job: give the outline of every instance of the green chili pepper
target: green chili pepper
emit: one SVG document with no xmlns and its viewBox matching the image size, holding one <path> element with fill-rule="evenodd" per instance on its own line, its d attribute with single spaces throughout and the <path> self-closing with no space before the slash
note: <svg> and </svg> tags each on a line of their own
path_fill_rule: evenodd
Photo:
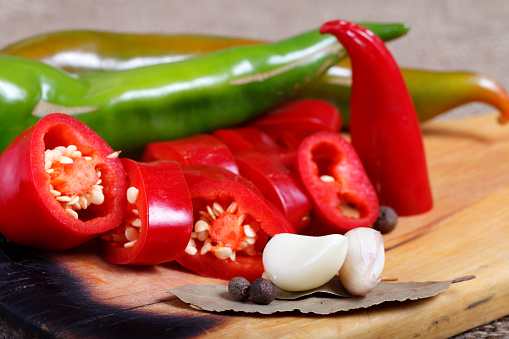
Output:
<svg viewBox="0 0 509 339">
<path fill-rule="evenodd" d="M 315 80 L 330 67 L 346 56 L 344 49 L 333 37 L 327 37 L 314 30 L 275 43 L 226 49 L 194 58 L 172 63 L 159 64 L 122 71 L 113 71 L 72 76 L 46 64 L 23 58 L 8 56 L 0 56 L 0 149 L 4 149 L 12 139 L 43 116 L 55 112 L 66 113 L 74 116 L 91 127 L 114 148 L 126 151 L 138 151 L 151 141 L 173 139 L 235 125 L 262 113 L 286 100 L 303 87 Z M 407 25 L 395 24 L 402 31 L 407 31 Z"/>
<path fill-rule="evenodd" d="M 0 50 L 0 54 L 23 57 L 44 62 L 52 66 L 74 74 L 90 73 L 115 70 L 123 70 L 157 64 L 179 61 L 199 55 L 213 52 L 227 48 L 269 43 L 269 41 L 230 37 L 191 34 L 181 35 L 147 34 L 138 34 L 83 30 L 71 30 L 45 33 L 24 39 L 9 45 Z M 410 25 L 403 23 L 362 23 L 385 41 L 393 40 L 407 33 Z"/>
<path fill-rule="evenodd" d="M 59 31 L 34 36 L 12 44 L 1 50 L 0 54 L 13 55 L 43 61 L 51 65 L 72 73 L 86 73 L 128 69 L 147 65 L 173 62 L 230 47 L 262 44 L 265 41 L 228 37 L 197 35 L 129 34 L 98 31 Z M 402 69 L 403 76 L 412 98 L 420 121 L 426 121 L 459 106 L 473 102 L 481 102 L 492 106 L 499 110 L 504 118 L 509 116 L 509 97 L 504 88 L 493 79 L 485 75 L 471 72 L 439 72 L 415 69 Z M 329 69 L 326 74 L 302 91 L 299 96 L 305 98 L 313 98 L 326 100 L 338 107 L 342 115 L 344 128 L 348 128 L 350 117 L 350 98 L 351 70 L 348 62 L 343 62 Z M 369 28 L 386 41 L 400 37 L 408 31 L 408 24 L 389 24 L 363 23 Z"/>
<path fill-rule="evenodd" d="M 54 112 L 71 114 L 91 127 L 114 148 L 129 151 L 139 150 L 152 141 L 173 139 L 235 125 L 262 113 L 286 100 L 321 75 L 330 67 L 346 56 L 344 49 L 333 37 L 325 37 L 315 30 L 274 43 L 226 49 L 178 62 L 154 65 L 122 71 L 114 71 L 73 76 L 40 62 L 12 56 L 0 56 L 0 149 L 4 149 L 10 141 L 22 131 L 45 115 Z M 406 25 L 397 24 L 401 29 L 406 30 Z"/>
</svg>

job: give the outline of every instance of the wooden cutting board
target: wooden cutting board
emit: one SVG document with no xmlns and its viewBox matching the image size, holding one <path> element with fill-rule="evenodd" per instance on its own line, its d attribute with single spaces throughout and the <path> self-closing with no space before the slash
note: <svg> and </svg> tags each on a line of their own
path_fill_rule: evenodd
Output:
<svg viewBox="0 0 509 339">
<path fill-rule="evenodd" d="M 294 312 L 269 315 L 203 312 L 190 307 L 165 290 L 190 283 L 223 284 L 227 282 L 197 276 L 172 263 L 153 267 L 121 267 L 107 264 L 96 255 L 94 244 L 90 243 L 70 251 L 58 252 L 41 252 L 15 245 L 4 239 L 0 241 L 0 313 L 7 324 L 16 330 L 20 329 L 31 336 L 48 337 L 140 338 L 177 337 L 301 337 L 305 338 L 342 337 L 449 337 L 509 314 L 509 127 L 496 124 L 496 115 L 489 115 L 424 124 L 423 130 L 435 205 L 429 213 L 414 217 L 401 218 L 397 229 L 385 237 L 387 254 L 384 276 L 396 276 L 401 281 L 451 280 L 466 275 L 476 275 L 476 279 L 456 284 L 437 296 L 424 300 L 386 303 L 371 308 L 322 316 Z"/>
</svg>

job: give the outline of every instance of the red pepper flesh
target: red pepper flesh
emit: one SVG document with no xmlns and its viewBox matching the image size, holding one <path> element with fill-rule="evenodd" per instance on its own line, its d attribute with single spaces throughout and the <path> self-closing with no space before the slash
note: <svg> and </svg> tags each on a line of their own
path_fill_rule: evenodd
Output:
<svg viewBox="0 0 509 339">
<path fill-rule="evenodd" d="M 197 134 L 181 139 L 163 142 L 153 142 L 147 145 L 142 154 L 141 160 L 145 162 L 160 160 L 173 160 L 182 165 L 193 164 L 204 164 L 213 165 L 225 168 L 233 172 L 238 174 L 239 171 L 233 155 L 227 146 L 220 139 L 208 134 Z"/>
<path fill-rule="evenodd" d="M 267 156 L 261 152 L 253 151 L 245 151 L 236 155 L 236 160 L 238 164 L 241 175 L 251 181 L 263 194 L 263 195 L 284 213 L 297 232 L 303 229 L 309 223 L 309 215 L 311 208 L 311 202 L 298 181 L 296 179 L 291 171 L 273 158 Z"/>
<path fill-rule="evenodd" d="M 312 215 L 319 219 L 319 223 L 314 223 L 305 230 L 305 234 L 321 235 L 333 233 L 344 233 L 356 227 L 371 227 L 378 216 L 378 199 L 374 189 L 362 166 L 361 162 L 352 145 L 337 133 L 325 132 L 318 132 L 304 139 L 298 151 L 297 166 L 298 173 L 305 188 L 312 199 L 313 206 Z"/>
<path fill-rule="evenodd" d="M 101 255 L 106 261 L 116 264 L 143 265 L 154 265 L 172 261 L 181 255 L 188 245 L 193 225 L 193 215 L 190 194 L 180 166 L 176 161 L 159 161 L 151 163 L 140 163 L 130 159 L 121 159 L 127 174 L 129 187 L 134 187 L 137 191 L 137 198 L 127 203 L 127 208 L 123 223 L 115 229 L 101 238 Z M 135 239 L 125 238 L 127 234 Z"/>
<path fill-rule="evenodd" d="M 320 32 L 333 34 L 346 49 L 351 59 L 352 69 L 351 115 L 350 130 L 352 143 L 361 158 L 367 173 L 378 193 L 380 204 L 390 206 L 401 216 L 413 215 L 423 213 L 432 208 L 432 199 L 421 132 L 415 109 L 401 73 L 394 59 L 382 41 L 373 33 L 365 28 L 350 22 L 341 20 L 325 23 Z"/>
<path fill-rule="evenodd" d="M 259 151 L 264 153 L 268 156 L 273 157 L 286 166 L 290 168 L 293 164 L 296 156 L 295 151 L 289 150 L 278 144 L 266 133 L 256 127 L 249 126 L 245 127 L 242 127 L 226 129 L 220 129 L 213 132 L 213 135 L 223 141 L 228 147 L 234 155 L 240 152 L 247 151 Z"/>
<path fill-rule="evenodd" d="M 115 227 L 121 222 L 125 209 L 126 180 L 122 164 L 113 151 L 102 138 L 84 124 L 69 115 L 54 113 L 44 117 L 13 140 L 0 156 L 0 182 L 3 190 L 0 196 L 0 232 L 8 239 L 19 244 L 45 249 L 60 250 L 67 249 L 83 243 Z M 71 207 L 65 201 L 59 202 L 55 196 L 76 196 L 87 193 L 96 184 L 101 187 L 104 202 L 65 212 Z M 51 168 L 47 167 L 46 151 L 54 149 L 58 146 L 66 147 L 74 144 L 80 153 L 72 161 L 50 162 Z"/>
<path fill-rule="evenodd" d="M 276 108 L 265 115 L 252 121 L 249 125 L 256 127 L 266 133 L 277 143 L 289 149 L 298 149 L 300 143 L 306 136 L 319 131 L 329 131 L 339 133 L 341 128 L 341 116 L 336 107 L 323 100 L 311 99 L 302 99 L 288 102 Z"/>
<path fill-rule="evenodd" d="M 235 261 L 228 259 L 222 260 L 215 257 L 211 252 L 208 252 L 203 255 L 193 255 L 185 254 L 177 259 L 178 263 L 184 267 L 196 273 L 206 277 L 216 278 L 226 280 L 230 280 L 235 277 L 243 277 L 251 282 L 261 277 L 264 272 L 263 262 L 261 253 L 254 256 L 242 256 L 238 255 Z"/>
<path fill-rule="evenodd" d="M 250 181 L 246 178 L 238 174 L 236 174 L 224 168 L 212 165 L 197 164 L 195 165 L 182 165 L 183 170 L 187 184 L 190 186 L 196 183 L 204 181 L 213 180 L 217 180 L 234 181 L 238 182 L 260 196 L 264 196 L 263 195 L 260 190 Z"/>
</svg>

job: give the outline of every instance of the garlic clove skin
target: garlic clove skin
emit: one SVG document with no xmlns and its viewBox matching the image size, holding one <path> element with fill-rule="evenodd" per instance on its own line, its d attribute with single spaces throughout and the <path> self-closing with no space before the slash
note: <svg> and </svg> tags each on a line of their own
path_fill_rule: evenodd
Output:
<svg viewBox="0 0 509 339">
<path fill-rule="evenodd" d="M 348 239 L 344 236 L 339 234 L 335 234 L 317 237 L 284 233 L 275 235 L 266 245 L 263 254 L 263 263 L 266 277 L 280 288 L 289 291 L 303 291 L 319 287 L 326 283 L 334 277 L 342 266 L 346 256 L 348 244 Z"/>
<path fill-rule="evenodd" d="M 345 234 L 349 242 L 347 254 L 344 263 L 339 272 L 340 279 L 342 284 L 348 292 L 354 295 L 364 295 L 371 291 L 379 282 L 379 278 L 383 271 L 385 260 L 384 240 L 380 232 L 371 228 L 356 228 L 349 231 Z"/>
</svg>

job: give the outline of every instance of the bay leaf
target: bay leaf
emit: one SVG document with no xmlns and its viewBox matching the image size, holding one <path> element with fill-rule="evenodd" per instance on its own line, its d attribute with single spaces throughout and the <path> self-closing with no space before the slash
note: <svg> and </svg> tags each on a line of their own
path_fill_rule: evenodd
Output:
<svg viewBox="0 0 509 339">
<path fill-rule="evenodd" d="M 276 299 L 284 300 L 297 299 L 314 295 L 324 294 L 325 295 L 333 295 L 339 297 L 353 297 L 343 286 L 338 275 L 335 275 L 330 281 L 323 285 L 317 288 L 309 290 L 303 291 L 288 291 L 281 289 L 276 286 L 277 296 L 276 294 Z"/>
<path fill-rule="evenodd" d="M 467 276 L 452 280 L 444 281 L 410 282 L 390 282 L 378 284 L 371 292 L 364 296 L 339 297 L 318 295 L 314 294 L 304 298 L 286 300 L 276 299 L 268 305 L 260 305 L 250 302 L 238 302 L 231 299 L 228 292 L 227 286 L 195 284 L 190 284 L 165 291 L 174 294 L 180 299 L 186 303 L 190 304 L 192 308 L 214 312 L 220 312 L 231 311 L 249 313 L 271 314 L 281 312 L 299 311 L 303 313 L 310 313 L 324 315 L 338 312 L 370 307 L 389 301 L 401 301 L 422 299 L 435 296 L 449 288 L 451 284 L 476 278 L 473 276 Z"/>
</svg>

